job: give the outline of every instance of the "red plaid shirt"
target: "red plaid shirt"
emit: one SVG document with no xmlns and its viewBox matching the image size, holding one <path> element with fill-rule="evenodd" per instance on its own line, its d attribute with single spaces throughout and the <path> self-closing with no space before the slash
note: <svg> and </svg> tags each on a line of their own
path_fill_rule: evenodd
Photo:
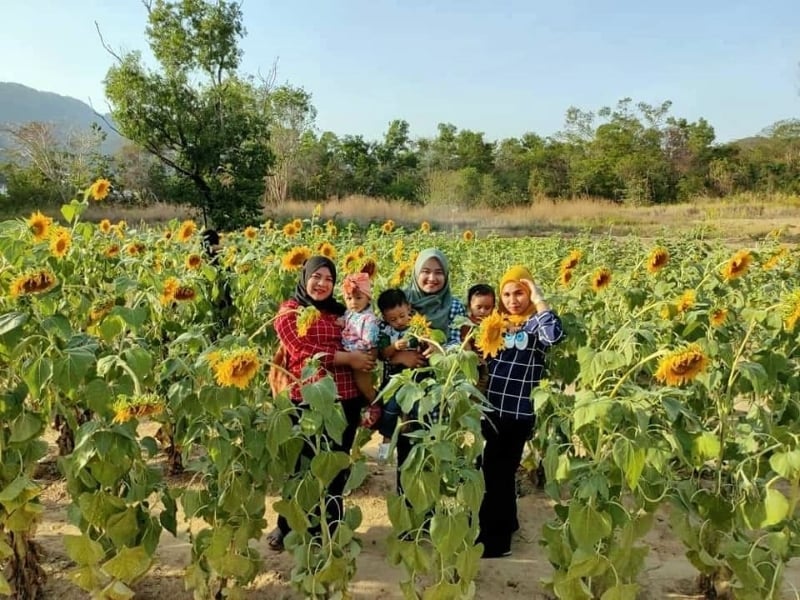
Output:
<svg viewBox="0 0 800 600">
<path fill-rule="evenodd" d="M 334 356 L 337 351 L 343 351 L 342 341 L 342 328 L 336 321 L 338 316 L 323 312 L 320 316 L 309 328 L 305 337 L 299 337 L 297 331 L 298 301 L 291 299 L 281 304 L 278 315 L 275 320 L 274 325 L 277 335 L 288 354 L 288 370 L 299 379 L 302 370 L 308 360 L 318 354 L 323 353 L 319 358 L 322 367 L 312 379 L 313 380 L 323 377 L 328 372 L 335 381 L 339 398 L 343 400 L 349 400 L 360 397 L 351 368 L 346 366 L 333 366 Z M 302 400 L 300 386 L 292 385 L 290 392 L 292 400 L 298 402 Z"/>
</svg>

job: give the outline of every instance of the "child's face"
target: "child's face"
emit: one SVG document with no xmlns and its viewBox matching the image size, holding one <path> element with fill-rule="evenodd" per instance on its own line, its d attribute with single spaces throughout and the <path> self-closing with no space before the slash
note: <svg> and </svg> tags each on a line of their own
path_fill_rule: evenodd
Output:
<svg viewBox="0 0 800 600">
<path fill-rule="evenodd" d="M 411 316 L 411 308 L 409 304 L 401 304 L 401 305 L 388 309 L 382 313 L 384 321 L 397 331 L 401 331 L 407 328 L 410 322 Z"/>
<path fill-rule="evenodd" d="M 501 294 L 501 301 L 503 305 L 510 314 L 515 315 L 524 314 L 529 308 L 531 303 L 530 296 L 530 291 L 525 284 L 518 282 L 508 282 L 503 287 Z"/>
<path fill-rule="evenodd" d="M 495 306 L 494 297 L 488 294 L 476 294 L 471 298 L 469 307 L 470 315 L 475 321 L 479 322 L 493 311 Z"/>
<path fill-rule="evenodd" d="M 349 293 L 345 291 L 344 298 L 345 306 L 350 310 L 356 312 L 361 312 L 369 305 L 369 297 L 357 289 L 356 289 Z"/>
</svg>

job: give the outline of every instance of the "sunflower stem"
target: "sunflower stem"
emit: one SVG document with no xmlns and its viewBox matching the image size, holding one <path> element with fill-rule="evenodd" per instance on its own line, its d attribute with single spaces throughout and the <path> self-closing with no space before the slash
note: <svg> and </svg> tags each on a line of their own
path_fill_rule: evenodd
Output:
<svg viewBox="0 0 800 600">
<path fill-rule="evenodd" d="M 614 398 L 621 386 L 633 372 L 651 360 L 664 354 L 665 350 L 661 349 L 651 354 L 640 361 L 628 370 L 619 380 L 611 392 L 609 398 Z"/>
</svg>

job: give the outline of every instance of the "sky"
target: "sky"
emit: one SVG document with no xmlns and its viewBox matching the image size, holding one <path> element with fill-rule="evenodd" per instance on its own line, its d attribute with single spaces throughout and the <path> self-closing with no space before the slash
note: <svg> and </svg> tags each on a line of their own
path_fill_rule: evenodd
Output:
<svg viewBox="0 0 800 600">
<path fill-rule="evenodd" d="M 704 116 L 714 127 L 720 142 L 754 135 L 777 120 L 800 117 L 800 0 L 492 0 L 244 0 L 242 7 L 247 34 L 241 43 L 244 54 L 241 73 L 266 74 L 277 59 L 277 82 L 303 87 L 313 95 L 318 129 L 379 139 L 393 118 L 409 121 L 412 137 L 432 136 L 441 121 L 484 133 L 489 140 L 517 136 L 530 131 L 547 136 L 563 129 L 565 111 L 571 106 L 593 111 L 627 97 L 652 104 L 672 100 L 671 115 L 692 121 Z M 146 11 L 140 0 L 0 0 L 0 79 L 81 99 L 103 113 L 107 110 L 102 79 L 114 60 L 102 47 L 95 23 L 108 44 L 118 51 L 142 50 L 147 60 Z"/>
</svg>

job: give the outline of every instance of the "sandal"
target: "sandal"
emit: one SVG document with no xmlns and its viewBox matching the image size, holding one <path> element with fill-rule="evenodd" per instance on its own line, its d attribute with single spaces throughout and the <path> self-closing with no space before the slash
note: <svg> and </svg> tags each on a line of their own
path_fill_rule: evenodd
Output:
<svg viewBox="0 0 800 600">
<path fill-rule="evenodd" d="M 270 549 L 276 552 L 281 552 L 285 549 L 283 541 L 284 535 L 280 528 L 276 526 L 267 536 L 267 544 Z"/>
</svg>

